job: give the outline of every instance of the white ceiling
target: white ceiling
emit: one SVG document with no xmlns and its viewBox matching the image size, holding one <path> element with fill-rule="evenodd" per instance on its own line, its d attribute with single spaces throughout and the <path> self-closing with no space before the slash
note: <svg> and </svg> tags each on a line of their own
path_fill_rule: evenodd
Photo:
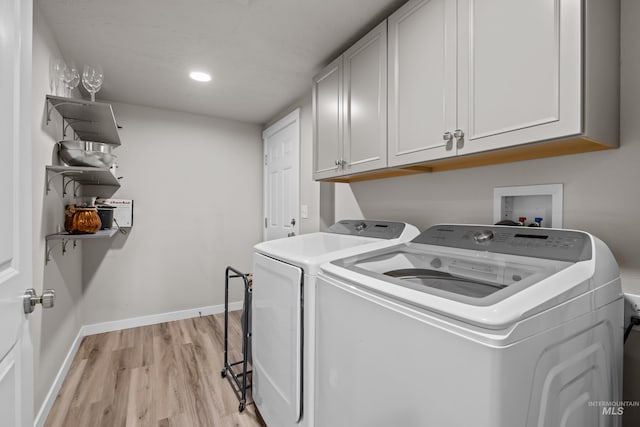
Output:
<svg viewBox="0 0 640 427">
<path fill-rule="evenodd" d="M 104 70 L 105 82 L 96 99 L 165 108 L 264 124 L 310 89 L 312 74 L 407 0 L 63 0 L 36 0 L 53 32 L 65 59 L 81 64 L 99 62 Z M 213 82 L 204 84 L 192 81 L 187 74 L 194 69 L 209 71 L 213 76 Z"/>
</svg>

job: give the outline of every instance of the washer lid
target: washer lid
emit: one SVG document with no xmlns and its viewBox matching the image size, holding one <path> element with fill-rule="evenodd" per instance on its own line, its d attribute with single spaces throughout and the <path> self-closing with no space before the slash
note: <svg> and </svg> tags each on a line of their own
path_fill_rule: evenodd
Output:
<svg viewBox="0 0 640 427">
<path fill-rule="evenodd" d="M 528 229 L 521 227 L 502 227 L 479 225 L 439 225 L 431 228 L 409 243 L 337 260 L 322 266 L 322 273 L 331 279 L 417 307 L 485 329 L 503 330 L 522 320 L 547 312 L 554 316 L 555 311 L 549 309 L 571 302 L 570 312 L 575 316 L 602 306 L 621 296 L 619 271 L 612 253 L 602 241 L 585 232 L 549 229 Z M 588 293 L 593 293 L 593 298 L 577 298 Z M 554 323 L 558 319 L 550 318 L 549 322 Z"/>
<path fill-rule="evenodd" d="M 356 254 L 388 247 L 401 243 L 408 242 L 419 234 L 418 229 L 410 224 L 395 222 L 360 220 L 345 220 L 335 224 L 326 232 L 321 232 L 306 234 L 263 242 L 254 246 L 256 251 L 270 257 L 278 259 L 305 269 L 305 274 L 316 274 L 320 264 L 340 258 L 352 256 Z M 357 226 L 362 222 L 367 226 L 357 231 Z"/>
<path fill-rule="evenodd" d="M 333 264 L 364 275 L 423 293 L 431 294 L 470 305 L 485 306 L 494 304 L 541 281 L 574 264 L 573 262 L 534 258 L 433 246 L 414 243 L 410 243 L 406 245 L 334 261 Z"/>
</svg>

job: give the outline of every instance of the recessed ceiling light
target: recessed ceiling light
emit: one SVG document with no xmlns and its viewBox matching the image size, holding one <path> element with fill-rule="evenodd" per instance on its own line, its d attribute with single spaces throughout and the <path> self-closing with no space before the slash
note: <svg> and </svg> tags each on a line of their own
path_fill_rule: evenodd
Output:
<svg viewBox="0 0 640 427">
<path fill-rule="evenodd" d="M 208 73 L 196 71 L 194 71 L 190 73 L 190 78 L 197 81 L 202 82 L 207 82 L 211 81 L 211 77 Z"/>
</svg>

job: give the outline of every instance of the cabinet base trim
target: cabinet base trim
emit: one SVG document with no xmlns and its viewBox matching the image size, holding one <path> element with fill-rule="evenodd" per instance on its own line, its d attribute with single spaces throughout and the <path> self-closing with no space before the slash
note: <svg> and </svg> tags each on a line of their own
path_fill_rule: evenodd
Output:
<svg viewBox="0 0 640 427">
<path fill-rule="evenodd" d="M 551 157 L 610 149 L 615 147 L 603 144 L 586 137 L 576 137 L 557 141 L 545 142 L 525 145 L 492 151 L 472 154 L 425 163 L 420 166 L 429 168 L 429 172 L 436 172 L 464 168 L 520 161 Z"/>
<path fill-rule="evenodd" d="M 384 169 L 352 175 L 325 179 L 320 181 L 329 182 L 347 183 L 363 181 L 401 176 L 411 175 L 424 172 L 420 170 L 412 170 L 404 168 L 395 168 L 391 169 Z"/>
<path fill-rule="evenodd" d="M 419 173 L 436 172 L 497 164 L 582 153 L 617 148 L 617 146 L 607 145 L 583 136 L 579 136 L 565 139 L 524 145 L 503 149 L 453 157 L 400 167 L 379 170 L 348 176 L 337 177 L 323 180 L 329 182 L 347 183 L 410 175 Z"/>
</svg>

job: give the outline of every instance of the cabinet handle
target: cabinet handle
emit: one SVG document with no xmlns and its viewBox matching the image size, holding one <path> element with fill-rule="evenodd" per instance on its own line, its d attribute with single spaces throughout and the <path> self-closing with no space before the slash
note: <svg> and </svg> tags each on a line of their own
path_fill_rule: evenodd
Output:
<svg viewBox="0 0 640 427">
<path fill-rule="evenodd" d="M 450 132 L 445 132 L 443 135 L 443 140 L 447 141 L 446 142 L 445 150 L 450 151 L 453 147 L 453 134 Z"/>
<path fill-rule="evenodd" d="M 456 145 L 457 149 L 460 149 L 464 147 L 464 132 L 460 129 L 456 129 L 454 133 L 454 137 L 456 138 Z"/>
<path fill-rule="evenodd" d="M 341 161 L 337 159 L 336 159 L 334 163 L 335 163 L 335 165 L 339 167 L 341 165 Z"/>
<path fill-rule="evenodd" d="M 344 168 L 346 166 L 347 162 L 345 160 L 341 159 L 337 160 L 335 160 L 335 165 L 339 168 Z"/>
</svg>

